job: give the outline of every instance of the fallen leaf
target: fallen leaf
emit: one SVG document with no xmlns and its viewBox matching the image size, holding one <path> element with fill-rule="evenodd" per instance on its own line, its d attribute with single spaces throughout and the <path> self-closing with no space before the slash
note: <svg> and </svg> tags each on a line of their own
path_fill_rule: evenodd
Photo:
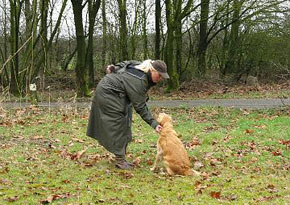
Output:
<svg viewBox="0 0 290 205">
<path fill-rule="evenodd" d="M 198 170 L 202 168 L 203 167 L 205 166 L 201 163 L 202 162 L 197 161 L 193 163 L 195 164 L 193 166 L 195 170 Z"/>
<path fill-rule="evenodd" d="M 221 161 L 218 159 L 212 158 L 214 159 L 210 159 L 210 164 L 211 166 L 215 166 L 221 164 Z"/>
<path fill-rule="evenodd" d="M 0 179 L 0 184 L 8 185 L 12 185 L 13 184 L 12 181 L 5 179 Z"/>
<path fill-rule="evenodd" d="M 195 137 L 194 137 L 190 143 L 191 148 L 193 146 L 201 145 L 201 143 L 199 139 Z"/>
<path fill-rule="evenodd" d="M 68 193 L 64 193 L 66 194 L 55 194 L 48 197 L 47 199 L 43 200 L 40 201 L 41 204 L 45 204 L 50 203 L 55 200 L 67 198 L 71 195 Z"/>
<path fill-rule="evenodd" d="M 245 133 L 250 134 L 254 133 L 254 130 L 248 129 L 247 130 L 246 128 Z"/>
<path fill-rule="evenodd" d="M 127 153 L 127 157 L 131 159 L 133 159 L 133 154 L 129 153 L 128 155 Z"/>
<path fill-rule="evenodd" d="M 127 172 L 120 172 L 120 176 L 124 177 L 125 179 L 129 179 L 133 177 L 134 176 L 133 173 Z"/>
<path fill-rule="evenodd" d="M 203 179 L 203 180 L 207 180 L 209 178 L 209 174 L 205 172 L 204 171 L 201 175 Z"/>
<path fill-rule="evenodd" d="M 212 145 L 215 145 L 219 142 L 217 140 L 213 140 L 212 143 Z"/>
<path fill-rule="evenodd" d="M 286 165 L 285 165 L 284 169 L 288 171 L 290 171 L 290 164 Z"/>
<path fill-rule="evenodd" d="M 0 172 L 1 174 L 5 174 L 9 172 L 11 170 L 7 167 L 0 167 Z M 0 182 L 1 184 L 1 179 Z"/>
<path fill-rule="evenodd" d="M 141 144 L 145 141 L 142 139 L 135 139 L 134 142 L 140 144 Z"/>
<path fill-rule="evenodd" d="M 219 171 L 215 171 L 210 174 L 213 176 L 218 176 L 222 173 Z"/>
<path fill-rule="evenodd" d="M 227 198 L 227 199 L 232 201 L 237 200 L 238 196 L 237 195 L 233 195 L 228 197 Z"/>
<path fill-rule="evenodd" d="M 202 194 L 202 190 L 205 188 L 201 185 L 203 184 L 199 181 L 196 181 L 195 184 L 195 189 L 197 193 L 198 194 Z"/>
<path fill-rule="evenodd" d="M 272 184 L 270 184 L 266 187 L 269 189 L 274 189 L 276 187 Z"/>
<path fill-rule="evenodd" d="M 258 125 L 254 127 L 256 128 L 263 129 L 267 128 L 267 126 L 265 125 Z"/>
<path fill-rule="evenodd" d="M 279 139 L 279 143 L 283 145 L 290 146 L 290 140 L 285 140 L 281 139 L 280 141 Z"/>
<path fill-rule="evenodd" d="M 95 202 L 102 203 L 106 202 L 105 201 L 104 199 L 99 199 Z"/>
<path fill-rule="evenodd" d="M 82 143 L 83 143 L 85 142 L 81 139 L 76 138 L 72 138 L 72 141 Z"/>
<path fill-rule="evenodd" d="M 31 138 L 34 140 L 37 140 L 45 138 L 42 136 L 35 136 Z"/>
<path fill-rule="evenodd" d="M 17 196 L 13 196 L 15 197 L 10 197 L 6 199 L 8 202 L 14 202 L 18 200 L 20 198 Z"/>
<path fill-rule="evenodd" d="M 87 114 L 83 114 L 81 117 L 81 119 L 87 119 L 88 117 L 88 115 Z"/>
<path fill-rule="evenodd" d="M 140 166 L 141 159 L 142 158 L 138 157 L 133 160 L 133 164 L 138 167 Z"/>
<path fill-rule="evenodd" d="M 68 122 L 69 120 L 69 119 L 68 115 L 63 114 L 62 121 L 63 122 Z"/>
<path fill-rule="evenodd" d="M 70 183 L 70 180 L 66 179 L 66 180 L 61 181 L 66 184 Z"/>
<path fill-rule="evenodd" d="M 24 139 L 24 137 L 22 136 L 14 136 L 12 137 L 20 140 Z"/>
<path fill-rule="evenodd" d="M 72 155 L 71 159 L 74 160 L 79 160 L 82 156 L 87 150 L 89 148 L 85 148 L 84 150 L 79 151 L 74 155 Z"/>
<path fill-rule="evenodd" d="M 255 157 L 252 157 L 251 159 L 251 163 L 252 161 L 253 163 L 258 161 L 259 160 Z"/>
<path fill-rule="evenodd" d="M 148 166 L 153 165 L 153 163 L 151 159 L 147 158 L 147 165 L 150 165 Z"/>
<path fill-rule="evenodd" d="M 210 195 L 211 197 L 216 199 L 220 199 L 221 195 L 221 194 L 220 190 L 219 192 L 214 192 L 214 191 L 210 193 Z"/>
<path fill-rule="evenodd" d="M 101 159 L 101 155 L 99 154 L 95 154 L 93 155 L 88 155 L 88 159 L 90 159 L 96 161 L 100 160 Z"/>
<path fill-rule="evenodd" d="M 282 154 L 283 153 L 279 150 L 275 151 L 272 151 L 272 154 L 275 156 L 281 156 Z"/>
<path fill-rule="evenodd" d="M 270 196 L 268 197 L 263 197 L 257 200 L 257 201 L 262 202 L 269 201 L 273 199 L 274 197 L 275 196 Z"/>
</svg>

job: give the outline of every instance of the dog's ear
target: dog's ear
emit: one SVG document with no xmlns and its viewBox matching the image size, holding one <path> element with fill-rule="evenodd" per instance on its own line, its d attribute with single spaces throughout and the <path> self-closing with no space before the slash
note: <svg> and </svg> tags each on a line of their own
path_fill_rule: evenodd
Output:
<svg viewBox="0 0 290 205">
<path fill-rule="evenodd" d="M 157 120 L 159 124 L 163 125 L 163 121 L 162 123 L 165 113 L 159 113 Z"/>
<path fill-rule="evenodd" d="M 165 114 L 163 120 L 164 123 L 168 122 L 172 122 L 172 119 L 169 115 Z"/>
<path fill-rule="evenodd" d="M 167 122 L 172 122 L 172 118 L 168 115 L 164 113 L 160 113 L 157 120 L 160 124 L 161 126 L 165 124 Z"/>
</svg>

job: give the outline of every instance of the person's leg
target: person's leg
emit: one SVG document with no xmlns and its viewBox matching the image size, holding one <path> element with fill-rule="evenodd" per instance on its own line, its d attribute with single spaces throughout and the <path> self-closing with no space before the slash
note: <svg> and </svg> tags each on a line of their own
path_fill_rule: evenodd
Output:
<svg viewBox="0 0 290 205">
<path fill-rule="evenodd" d="M 125 147 L 125 157 L 127 153 L 127 150 L 128 142 Z M 134 164 L 130 162 L 129 162 L 125 159 L 130 166 L 134 166 Z"/>
<path fill-rule="evenodd" d="M 126 156 L 122 155 L 115 154 L 115 160 L 116 162 L 120 162 L 125 161 L 125 157 Z"/>
<path fill-rule="evenodd" d="M 127 161 L 126 158 L 127 148 L 128 144 L 132 139 L 131 133 L 132 115 L 132 104 L 128 104 L 127 107 L 128 112 L 127 121 L 128 125 L 127 123 L 128 128 L 127 132 L 129 133 L 125 134 L 128 136 L 127 141 L 127 143 L 125 145 L 122 150 L 124 151 L 124 155 L 119 153 L 115 153 L 115 165 L 117 168 L 124 169 L 132 169 L 134 166 L 134 164 Z"/>
<path fill-rule="evenodd" d="M 121 155 L 115 154 L 115 167 L 121 169 L 131 169 L 133 168 L 133 164 L 126 161 L 125 156 L 126 155 Z"/>
</svg>

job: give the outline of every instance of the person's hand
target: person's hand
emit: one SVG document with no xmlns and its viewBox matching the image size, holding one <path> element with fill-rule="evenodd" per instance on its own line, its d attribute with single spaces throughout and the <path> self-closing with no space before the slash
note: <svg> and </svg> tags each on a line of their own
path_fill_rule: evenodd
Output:
<svg viewBox="0 0 290 205">
<path fill-rule="evenodd" d="M 161 125 L 157 125 L 155 129 L 156 132 L 159 133 L 161 132 L 162 128 L 162 126 Z"/>
<path fill-rule="evenodd" d="M 114 72 L 115 69 L 114 65 L 108 65 L 105 70 L 106 73 L 108 74 Z"/>
</svg>

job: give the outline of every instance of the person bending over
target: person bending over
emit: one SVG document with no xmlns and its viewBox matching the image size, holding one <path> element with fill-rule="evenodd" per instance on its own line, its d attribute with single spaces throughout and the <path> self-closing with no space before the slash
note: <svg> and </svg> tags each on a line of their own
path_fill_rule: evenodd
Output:
<svg viewBox="0 0 290 205">
<path fill-rule="evenodd" d="M 168 79 L 169 77 L 166 64 L 160 60 L 146 60 L 142 62 L 136 61 L 126 61 L 113 65 L 109 65 L 106 69 L 106 74 L 102 80 L 98 83 L 92 102 L 87 130 L 87 136 L 94 138 L 107 150 L 115 155 L 115 167 L 122 169 L 133 169 L 133 164 L 126 161 L 126 149 L 128 144 L 132 139 L 131 122 L 132 124 L 132 106 L 141 117 L 141 118 L 159 133 L 162 128 L 154 118 L 147 106 L 146 102 L 148 98 L 147 93 L 150 88 L 163 79 Z"/>
</svg>

